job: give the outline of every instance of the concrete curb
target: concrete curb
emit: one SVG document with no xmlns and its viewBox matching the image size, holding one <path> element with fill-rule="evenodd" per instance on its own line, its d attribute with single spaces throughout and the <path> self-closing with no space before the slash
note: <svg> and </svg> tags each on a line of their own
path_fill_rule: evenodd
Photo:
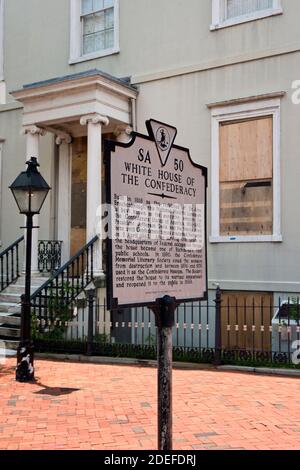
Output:
<svg viewBox="0 0 300 470">
<path fill-rule="evenodd" d="M 158 363 L 154 360 L 143 360 L 131 358 L 105 357 L 92 356 L 63 354 L 37 353 L 34 357 L 41 359 L 71 362 L 76 362 L 107 365 L 126 365 L 148 367 L 156 368 Z M 189 363 L 173 362 L 173 368 L 179 370 L 201 370 L 237 372 L 267 375 L 287 376 L 294 377 L 300 377 L 300 370 L 286 369 L 247 367 L 226 365 L 220 366 L 216 366 L 209 364 L 199 364 Z"/>
<path fill-rule="evenodd" d="M 281 368 L 271 368 L 247 367 L 237 366 L 223 365 L 225 366 L 220 366 L 219 365 L 218 370 L 228 371 L 232 371 L 248 373 L 253 373 L 265 375 L 276 375 L 283 376 L 300 377 L 300 370 L 287 369 Z"/>
<path fill-rule="evenodd" d="M 147 367 L 157 368 L 157 360 L 148 360 L 131 358 L 107 357 L 89 356 L 81 355 L 73 354 L 75 355 L 66 354 L 36 353 L 35 355 L 36 358 L 41 359 L 70 362 L 76 362 L 97 364 L 108 365 L 127 365 Z M 176 369 L 191 370 L 216 370 L 215 366 L 208 364 L 200 364 L 186 363 L 174 362 L 172 366 Z"/>
</svg>

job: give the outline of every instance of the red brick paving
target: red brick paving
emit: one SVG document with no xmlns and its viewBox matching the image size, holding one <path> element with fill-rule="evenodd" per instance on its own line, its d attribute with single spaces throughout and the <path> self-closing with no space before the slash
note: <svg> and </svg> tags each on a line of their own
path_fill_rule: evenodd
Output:
<svg viewBox="0 0 300 470">
<path fill-rule="evenodd" d="M 0 450 L 31 449 L 98 449 L 119 450 L 156 449 L 156 370 L 151 368 L 69 363 L 36 360 L 36 384 L 17 384 L 14 379 L 15 360 L 10 359 L 0 370 Z M 209 370 L 175 370 L 173 375 L 174 395 L 174 450 L 224 449 L 300 449 L 300 379 L 271 376 L 260 376 Z"/>
</svg>

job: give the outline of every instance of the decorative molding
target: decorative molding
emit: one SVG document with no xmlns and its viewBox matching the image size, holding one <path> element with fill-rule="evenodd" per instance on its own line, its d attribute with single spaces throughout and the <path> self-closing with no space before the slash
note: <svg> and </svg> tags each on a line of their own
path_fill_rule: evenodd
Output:
<svg viewBox="0 0 300 470">
<path fill-rule="evenodd" d="M 27 126 L 23 127 L 22 132 L 21 130 L 22 135 L 26 135 L 28 134 L 35 135 L 44 136 L 48 133 L 47 132 L 46 130 L 35 125 L 31 125 L 33 126 Z"/>
<path fill-rule="evenodd" d="M 245 97 L 234 99 L 226 100 L 218 102 L 209 103 L 205 106 L 210 109 L 218 107 L 236 105 L 244 103 L 255 102 L 263 100 L 277 98 L 281 98 L 285 96 L 287 92 L 283 91 L 278 91 L 280 92 L 273 92 L 260 95 L 256 95 Z"/>
<path fill-rule="evenodd" d="M 262 50 L 255 52 L 243 53 L 243 54 L 230 57 L 222 57 L 214 59 L 208 62 L 198 63 L 199 64 L 185 66 L 173 69 L 162 70 L 157 72 L 149 73 L 142 75 L 133 75 L 131 78 L 131 84 L 137 86 L 142 84 L 165 79 L 196 73 L 204 72 L 251 62 L 268 59 L 285 55 L 299 53 L 300 51 L 300 43 L 293 43 L 285 46 L 267 50 Z"/>
<path fill-rule="evenodd" d="M 130 126 L 126 125 L 121 125 L 116 127 L 113 133 L 116 138 L 124 137 L 124 139 L 129 139 L 133 130 L 134 129 Z"/>
<path fill-rule="evenodd" d="M 88 115 L 81 117 L 80 122 L 80 123 L 82 126 L 86 126 L 87 124 L 91 123 L 95 125 L 102 124 L 100 125 L 108 126 L 109 124 L 109 120 L 107 116 L 103 116 L 98 114 L 91 114 L 93 115 Z"/>
<path fill-rule="evenodd" d="M 60 133 L 56 135 L 56 139 L 55 141 L 58 146 L 65 144 L 71 144 L 73 139 L 71 135 L 62 133 L 61 135 Z"/>
</svg>

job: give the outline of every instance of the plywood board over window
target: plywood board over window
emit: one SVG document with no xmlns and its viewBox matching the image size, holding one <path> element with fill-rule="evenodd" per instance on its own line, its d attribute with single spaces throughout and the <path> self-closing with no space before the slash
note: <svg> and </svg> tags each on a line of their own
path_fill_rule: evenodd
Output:
<svg viewBox="0 0 300 470">
<path fill-rule="evenodd" d="M 220 235 L 271 235 L 273 231 L 273 116 L 244 120 L 220 122 Z"/>
<path fill-rule="evenodd" d="M 221 330 L 222 348 L 229 350 L 252 350 L 269 352 L 271 349 L 271 340 L 270 325 L 272 324 L 273 310 L 273 293 L 256 292 L 223 292 L 221 300 Z"/>
</svg>

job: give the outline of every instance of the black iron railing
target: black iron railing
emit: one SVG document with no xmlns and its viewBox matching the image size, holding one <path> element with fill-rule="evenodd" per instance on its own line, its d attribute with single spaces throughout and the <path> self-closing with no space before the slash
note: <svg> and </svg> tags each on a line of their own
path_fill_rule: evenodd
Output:
<svg viewBox="0 0 300 470">
<path fill-rule="evenodd" d="M 204 302 L 184 303 L 179 306 L 175 314 L 175 326 L 173 330 L 173 358 L 177 361 L 188 361 L 198 363 L 228 364 L 232 365 L 276 367 L 300 367 L 300 298 L 280 299 L 277 305 L 271 303 L 267 304 L 263 299 L 259 302 L 250 296 L 245 303 L 232 298 L 228 301 L 223 300 L 218 289 L 214 305 Z M 154 314 L 146 307 L 113 311 L 108 311 L 106 303 L 99 304 L 94 297 L 90 302 L 77 307 L 75 313 L 65 321 L 60 317 L 45 323 L 43 333 L 38 332 L 40 323 L 37 319 L 36 328 L 37 334 L 34 340 L 36 349 L 42 352 L 92 354 L 97 356 L 130 357 L 141 359 L 156 359 L 156 329 Z M 216 320 L 217 313 L 221 317 Z"/>
<path fill-rule="evenodd" d="M 14 282 L 20 277 L 20 259 L 19 254 L 20 245 L 24 240 L 24 236 L 22 236 L 4 251 L 0 255 L 0 292 L 1 292 Z"/>
<path fill-rule="evenodd" d="M 60 323 L 68 320 L 72 314 L 72 305 L 74 301 L 78 296 L 94 279 L 94 246 L 98 239 L 97 235 L 63 266 L 53 274 L 51 278 L 44 283 L 37 291 L 32 294 L 31 298 L 32 312 L 33 318 L 39 320 L 40 331 L 43 331 L 48 322 L 52 322 L 57 319 Z"/>
<path fill-rule="evenodd" d="M 38 266 L 39 272 L 44 273 L 53 273 L 60 269 L 61 265 L 62 246 L 63 242 L 54 240 L 40 240 L 38 247 Z"/>
</svg>

